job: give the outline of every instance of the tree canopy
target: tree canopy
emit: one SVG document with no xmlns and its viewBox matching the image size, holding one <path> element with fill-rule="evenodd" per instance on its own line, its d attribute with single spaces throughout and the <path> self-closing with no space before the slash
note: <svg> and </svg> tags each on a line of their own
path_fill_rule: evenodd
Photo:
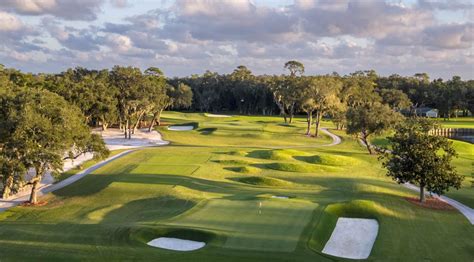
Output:
<svg viewBox="0 0 474 262">
<path fill-rule="evenodd" d="M 386 152 L 383 157 L 383 165 L 387 170 L 387 175 L 391 177 L 399 183 L 413 183 L 419 186 L 420 190 L 420 202 L 425 201 L 425 189 L 429 191 L 440 195 L 445 193 L 451 187 L 459 189 L 462 181 L 464 177 L 458 174 L 451 162 L 457 155 L 452 146 L 452 142 L 443 137 L 430 135 L 428 131 L 433 128 L 433 123 L 425 119 L 417 118 L 411 118 L 397 126 L 395 135 L 389 138 L 390 143 L 392 148 L 390 152 Z"/>
</svg>

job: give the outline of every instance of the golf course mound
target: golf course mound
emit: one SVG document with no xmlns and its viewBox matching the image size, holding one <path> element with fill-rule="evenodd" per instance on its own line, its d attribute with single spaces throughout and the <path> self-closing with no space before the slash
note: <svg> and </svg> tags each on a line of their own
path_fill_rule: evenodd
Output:
<svg viewBox="0 0 474 262">
<path fill-rule="evenodd" d="M 352 157 L 343 156 L 339 155 L 315 155 L 311 156 L 295 156 L 294 158 L 298 160 L 313 164 L 318 164 L 330 166 L 352 166 L 356 165 L 360 163 L 360 161 Z"/>
<path fill-rule="evenodd" d="M 259 173 L 261 170 L 258 168 L 250 166 L 243 166 L 241 167 L 230 167 L 226 169 L 233 171 L 234 172 L 249 174 Z"/>
<path fill-rule="evenodd" d="M 328 172 L 339 171 L 339 168 L 330 166 L 315 165 L 294 163 L 276 162 L 264 165 L 268 168 L 275 170 L 289 172 L 311 173 L 320 172 L 324 172 L 324 171 Z"/>
<path fill-rule="evenodd" d="M 291 182 L 280 179 L 268 177 L 252 176 L 250 177 L 241 177 L 233 179 L 235 180 L 242 183 L 260 186 L 279 187 L 287 187 L 292 185 L 292 183 Z"/>
<path fill-rule="evenodd" d="M 246 156 L 247 154 L 247 152 L 243 150 L 234 150 L 227 153 L 227 154 L 231 155 L 240 156 Z"/>
<path fill-rule="evenodd" d="M 214 161 L 220 164 L 227 165 L 249 165 L 254 163 L 246 160 L 238 159 L 223 159 L 221 160 L 216 160 Z"/>
<path fill-rule="evenodd" d="M 291 160 L 294 155 L 298 155 L 305 154 L 304 152 L 296 151 L 298 150 L 282 149 L 278 149 L 276 150 L 256 150 L 251 152 L 246 156 L 250 157 L 263 159 L 274 160 Z"/>
</svg>

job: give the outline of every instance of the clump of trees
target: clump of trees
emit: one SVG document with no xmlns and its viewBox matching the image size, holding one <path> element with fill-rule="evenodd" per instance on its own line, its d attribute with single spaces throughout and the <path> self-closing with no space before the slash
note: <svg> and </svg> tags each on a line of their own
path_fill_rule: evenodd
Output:
<svg viewBox="0 0 474 262">
<path fill-rule="evenodd" d="M 387 170 L 387 175 L 391 177 L 399 183 L 412 183 L 418 185 L 420 190 L 419 202 L 425 202 L 425 189 L 439 195 L 444 194 L 451 187 L 459 189 L 464 178 L 465 177 L 458 174 L 451 162 L 457 155 L 452 146 L 452 142 L 443 137 L 429 135 L 428 131 L 433 128 L 433 123 L 425 119 L 417 118 L 409 118 L 404 123 L 397 125 L 395 135 L 389 138 L 392 148 L 390 152 L 387 151 L 383 156 L 383 165 Z"/>
<path fill-rule="evenodd" d="M 179 81 L 173 85 L 158 68 L 149 68 L 143 73 L 139 68 L 115 66 L 112 70 L 90 70 L 80 67 L 57 74 L 25 74 L 13 69 L 8 69 L 0 66 L 0 173 L 2 181 L 2 197 L 6 198 L 25 185 L 32 185 L 30 203 L 37 203 L 37 188 L 46 172 L 59 173 L 62 169 L 64 160 L 76 158 L 85 153 L 93 153 L 96 159 L 105 158 L 109 153 L 101 137 L 91 133 L 90 127 L 100 125 L 104 131 L 111 125 L 119 126 L 129 140 L 137 128 L 148 120 L 149 130 L 159 121 L 162 111 L 170 107 L 179 108 L 191 106 L 193 96 L 190 87 Z M 27 170 L 34 170 L 33 179 L 26 179 Z"/>
<path fill-rule="evenodd" d="M 69 104 L 65 99 L 58 95 L 42 88 L 25 88 L 12 83 L 0 86 L 0 102 L 1 106 L 0 117 L 0 169 L 2 177 L 2 197 L 6 198 L 23 184 L 31 184 L 30 203 L 37 204 L 37 188 L 46 172 L 58 172 L 62 170 L 64 159 L 75 158 L 79 154 L 89 152 L 93 153 L 95 158 L 105 158 L 109 153 L 102 139 L 98 136 L 91 133 L 84 120 L 84 116 L 77 107 Z M 29 181 L 25 181 L 26 171 L 34 168 L 34 177 Z"/>
</svg>

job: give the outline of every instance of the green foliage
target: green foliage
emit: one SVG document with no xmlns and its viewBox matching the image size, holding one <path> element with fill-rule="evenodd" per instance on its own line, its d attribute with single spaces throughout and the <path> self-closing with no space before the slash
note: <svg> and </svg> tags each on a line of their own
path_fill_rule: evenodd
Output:
<svg viewBox="0 0 474 262">
<path fill-rule="evenodd" d="M 432 127 L 432 123 L 426 119 L 410 118 L 402 124 L 397 127 L 395 135 L 389 139 L 392 148 L 391 153 L 385 153 L 383 165 L 388 170 L 387 175 L 391 177 L 399 183 L 404 183 L 408 182 L 417 184 L 420 188 L 420 201 L 424 201 L 424 196 L 423 191 L 425 188 L 429 191 L 440 195 L 445 193 L 450 187 L 459 188 L 464 177 L 458 174 L 451 162 L 457 155 L 450 141 L 443 137 L 429 135 L 428 132 Z"/>
<path fill-rule="evenodd" d="M 386 105 L 381 104 L 375 101 L 373 104 L 365 104 L 349 108 L 347 115 L 347 133 L 350 134 L 357 135 L 365 143 L 370 154 L 374 153 L 369 142 L 369 137 L 372 135 L 378 135 L 386 131 L 400 121 L 402 117 L 399 113 L 395 112 Z"/>
</svg>

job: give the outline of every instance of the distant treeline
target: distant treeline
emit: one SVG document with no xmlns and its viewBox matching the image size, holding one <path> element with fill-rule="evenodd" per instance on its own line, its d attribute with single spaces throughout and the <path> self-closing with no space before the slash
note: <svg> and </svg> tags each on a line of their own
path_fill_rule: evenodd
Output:
<svg viewBox="0 0 474 262">
<path fill-rule="evenodd" d="M 462 80 L 456 75 L 449 80 L 437 79 L 431 80 L 425 72 L 407 77 L 398 75 L 380 76 L 374 71 L 359 71 L 343 76 L 336 73 L 323 76 L 304 76 L 304 65 L 296 61 L 289 61 L 285 66 L 290 73 L 286 75 L 254 75 L 246 66 L 239 66 L 230 74 L 220 74 L 208 71 L 201 75 L 193 75 L 185 77 L 166 78 L 158 68 L 150 68 L 143 73 L 137 68 L 116 66 L 111 70 L 91 70 L 79 67 L 57 74 L 26 74 L 17 70 L 1 67 L 1 71 L 13 83 L 20 86 L 41 87 L 61 95 L 68 101 L 80 108 L 91 124 L 101 123 L 106 126 L 112 123 L 123 123 L 120 119 L 124 113 L 117 94 L 130 95 L 129 99 L 135 102 L 137 107 L 135 113 L 143 117 L 135 116 L 130 121 L 136 122 L 137 118 L 146 119 L 154 123 L 163 109 L 186 110 L 197 112 L 222 112 L 226 111 L 245 114 L 281 115 L 290 121 L 294 114 L 306 112 L 305 107 L 311 94 L 311 81 L 316 80 L 322 85 L 328 81 L 337 81 L 335 86 L 337 99 L 344 103 L 357 92 L 356 86 L 363 86 L 367 92 L 376 92 L 384 102 L 397 110 L 404 109 L 408 110 L 419 107 L 432 107 L 438 109 L 440 116 L 447 118 L 457 115 L 466 115 L 474 111 L 474 80 Z M 344 113 L 329 110 L 324 114 L 335 117 Z M 121 80 L 129 83 L 129 87 L 121 86 Z M 147 89 L 146 81 L 156 86 Z M 130 94 L 134 89 L 134 85 L 136 94 Z M 139 97 L 140 92 L 145 97 Z M 340 106 L 333 106 L 342 110 Z"/>
<path fill-rule="evenodd" d="M 274 93 L 278 86 L 289 82 L 290 75 L 254 75 L 244 66 L 240 66 L 230 74 L 220 74 L 208 71 L 201 75 L 194 75 L 186 77 L 174 78 L 167 80 L 171 83 L 185 83 L 192 88 L 194 96 L 190 110 L 202 112 L 210 111 L 214 112 L 229 111 L 245 114 L 280 114 Z M 329 75 L 343 82 L 344 90 L 349 90 L 354 77 L 365 77 L 370 80 L 375 87 L 375 91 L 384 96 L 389 100 L 393 100 L 397 97 L 388 97 L 398 95 L 400 91 L 407 95 L 411 103 L 410 107 L 430 107 L 438 109 L 441 116 L 447 118 L 455 116 L 455 112 L 465 116 L 470 112 L 474 112 L 474 80 L 462 80 L 458 75 L 447 81 L 439 78 L 432 81 L 426 73 L 417 74 L 407 77 L 394 74 L 390 76 L 380 76 L 374 71 L 359 71 L 343 76 L 336 73 Z M 306 87 L 299 87 L 295 86 L 289 87 L 287 92 L 296 96 Z M 310 78 L 318 76 L 301 76 L 301 78 Z M 295 106 L 296 111 L 302 112 L 299 107 Z"/>
</svg>

